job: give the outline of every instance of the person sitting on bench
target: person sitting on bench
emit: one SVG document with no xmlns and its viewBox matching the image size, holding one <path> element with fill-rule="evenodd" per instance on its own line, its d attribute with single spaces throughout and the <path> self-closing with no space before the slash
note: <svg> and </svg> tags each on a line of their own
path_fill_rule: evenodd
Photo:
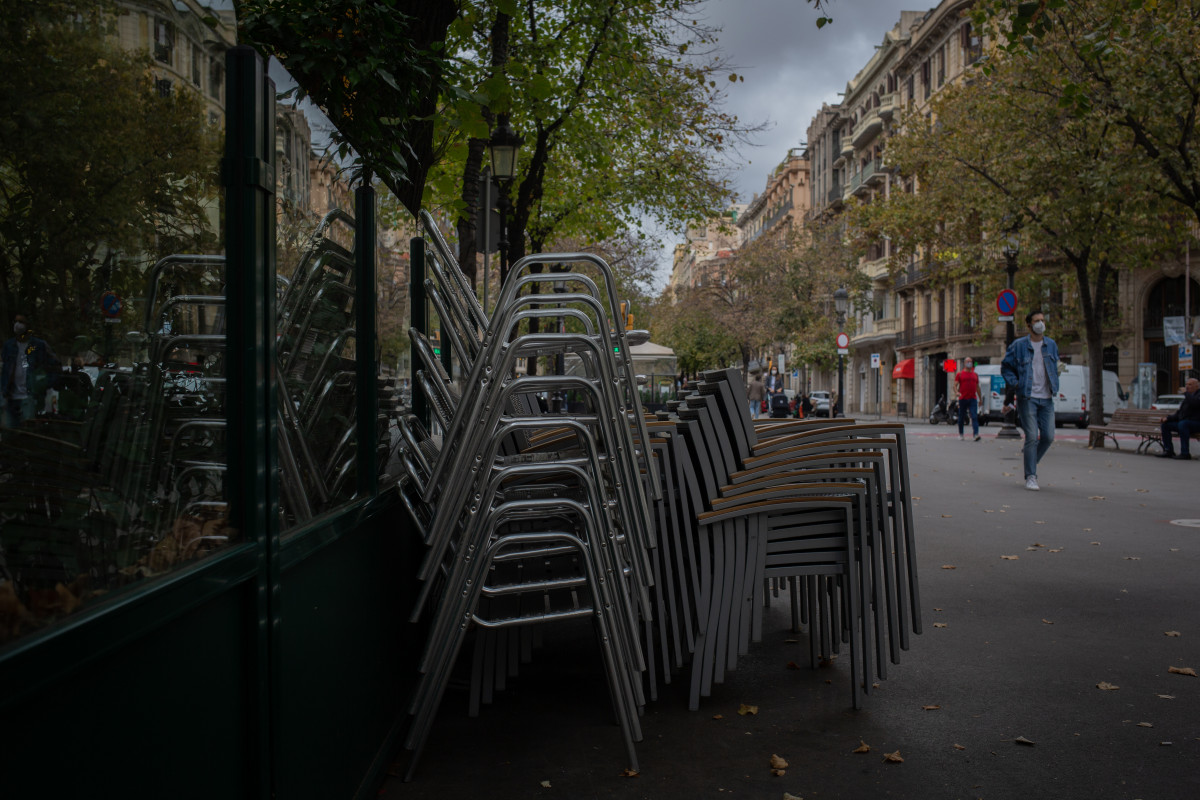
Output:
<svg viewBox="0 0 1200 800">
<path fill-rule="evenodd" d="M 1161 431 L 1163 452 L 1157 457 L 1166 458 L 1177 458 L 1183 460 L 1190 460 L 1190 438 L 1200 432 L 1200 379 L 1192 377 L 1188 380 L 1184 388 L 1184 398 L 1178 409 L 1172 414 L 1162 418 Z M 1174 453 L 1172 441 L 1172 432 L 1178 433 L 1180 440 L 1179 456 Z"/>
</svg>

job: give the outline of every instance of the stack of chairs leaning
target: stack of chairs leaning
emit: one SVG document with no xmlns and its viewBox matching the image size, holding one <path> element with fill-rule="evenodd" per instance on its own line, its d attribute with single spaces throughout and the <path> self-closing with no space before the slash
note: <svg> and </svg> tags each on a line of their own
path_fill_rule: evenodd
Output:
<svg viewBox="0 0 1200 800">
<path fill-rule="evenodd" d="M 470 651 L 469 709 L 475 715 L 549 637 L 547 623 L 587 617 L 593 626 L 629 768 L 638 769 L 635 743 L 641 740 L 640 716 L 662 685 L 684 677 L 689 683 L 689 707 L 694 711 L 763 635 L 764 609 L 781 594 L 790 602 L 792 629 L 807 626 L 811 664 L 828 663 L 845 647 L 854 708 L 921 631 L 909 470 L 903 425 L 845 420 L 751 420 L 741 375 L 734 369 L 707 372 L 693 391 L 654 415 L 642 410 L 628 349 L 649 335 L 621 329 L 614 275 L 602 260 L 590 254 L 538 254 L 515 263 L 490 315 L 480 307 L 434 223 L 424 212 L 420 219 L 429 244 L 425 289 L 454 357 L 449 370 L 423 332 L 409 331 L 419 367 L 413 384 L 430 408 L 428 422 L 412 412 L 400 415 L 402 475 L 399 490 L 426 548 L 412 618 L 426 632 L 407 736 L 411 779 L 459 655 Z M 518 375 L 517 360 L 559 354 L 576 356 L 576 375 Z M 537 319 L 546 328 L 561 317 L 569 322 L 548 332 L 522 333 L 521 322 Z M 568 413 L 547 412 L 547 396 L 576 397 Z M 531 272 L 535 264 L 555 266 L 551 277 Z M 542 293 L 552 279 L 560 291 Z"/>
</svg>

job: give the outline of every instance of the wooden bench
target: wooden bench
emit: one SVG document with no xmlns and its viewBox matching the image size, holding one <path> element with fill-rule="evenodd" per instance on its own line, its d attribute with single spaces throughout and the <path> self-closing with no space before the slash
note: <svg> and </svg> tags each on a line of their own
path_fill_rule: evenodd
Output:
<svg viewBox="0 0 1200 800">
<path fill-rule="evenodd" d="M 1161 448 L 1161 419 L 1170 413 L 1162 410 L 1146 409 L 1116 409 L 1107 425 L 1088 425 L 1089 432 L 1101 434 L 1113 440 L 1115 446 L 1119 449 L 1119 442 L 1114 434 L 1127 434 L 1139 436 L 1140 440 L 1135 452 L 1148 452 L 1150 445 L 1157 443 Z M 1200 441 L 1200 433 L 1191 437 Z"/>
</svg>

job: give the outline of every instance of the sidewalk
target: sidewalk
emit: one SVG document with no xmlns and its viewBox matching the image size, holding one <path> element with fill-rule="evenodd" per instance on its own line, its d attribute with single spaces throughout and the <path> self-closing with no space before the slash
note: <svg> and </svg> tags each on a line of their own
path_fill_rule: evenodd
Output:
<svg viewBox="0 0 1200 800">
<path fill-rule="evenodd" d="M 1039 469 L 1043 491 L 1028 492 L 1021 481 L 1020 441 L 996 440 L 991 425 L 980 442 L 958 441 L 956 427 L 909 425 L 925 630 L 858 712 L 851 711 L 846 663 L 815 671 L 808 669 L 806 638 L 788 633 L 786 604 L 781 598 L 764 624 L 764 639 L 693 714 L 686 710 L 686 671 L 645 710 L 639 777 L 625 778 L 619 730 L 612 723 L 590 628 L 577 625 L 565 643 L 555 637 L 478 719 L 467 719 L 465 692 L 450 688 L 414 783 L 387 780 L 381 798 L 698 798 L 702 797 L 817 798 L 1180 798 L 1200 796 L 1200 679 L 1167 671 L 1169 667 L 1200 669 L 1200 612 L 1195 598 L 1200 565 L 1200 528 L 1171 523 L 1200 517 L 1200 462 L 1167 461 L 1126 451 L 1089 450 L 1064 429 Z M 785 776 L 772 776 L 769 761 L 774 753 L 789 761 Z M 759 706 L 757 715 L 738 715 L 742 703 Z M 884 763 L 883 755 L 899 751 L 903 763 Z"/>
</svg>

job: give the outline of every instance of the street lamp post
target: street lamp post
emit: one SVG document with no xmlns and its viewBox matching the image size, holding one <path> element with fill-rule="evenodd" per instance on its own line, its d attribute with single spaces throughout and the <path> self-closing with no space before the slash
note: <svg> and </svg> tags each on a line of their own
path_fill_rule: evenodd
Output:
<svg viewBox="0 0 1200 800">
<path fill-rule="evenodd" d="M 502 287 L 508 275 L 509 261 L 509 245 L 507 223 L 507 216 L 509 208 L 509 188 L 516 174 L 518 152 L 523 139 L 514 132 L 508 123 L 507 115 L 499 115 L 499 124 L 490 137 L 488 147 L 491 164 L 492 178 L 498 188 L 498 209 L 500 220 L 500 238 L 498 243 L 501 257 L 500 283 Z"/>
<path fill-rule="evenodd" d="M 1014 289 L 1015 274 L 1018 270 L 1017 262 L 1020 251 L 1020 242 L 1017 233 L 1020 224 L 1014 224 L 1007 232 L 1005 245 L 1003 251 L 1007 276 L 1007 289 Z M 1010 439 L 1018 439 L 1022 437 L 1016 427 L 1016 418 L 1015 395 L 1012 408 L 1004 414 L 1003 425 L 997 434 L 997 438 Z M 1010 318 L 1006 323 L 1006 330 L 1005 347 L 1006 351 L 1012 344 L 1015 338 L 1015 331 L 1014 320 Z M 1007 388 L 1004 396 L 1007 397 Z"/>
<path fill-rule="evenodd" d="M 837 326 L 840 333 L 844 327 L 848 305 L 848 293 L 844 286 L 838 288 L 834 293 L 835 308 L 837 315 Z M 843 409 L 844 383 L 844 357 L 839 346 L 838 361 L 838 395 L 835 410 L 832 416 L 844 416 Z"/>
</svg>

